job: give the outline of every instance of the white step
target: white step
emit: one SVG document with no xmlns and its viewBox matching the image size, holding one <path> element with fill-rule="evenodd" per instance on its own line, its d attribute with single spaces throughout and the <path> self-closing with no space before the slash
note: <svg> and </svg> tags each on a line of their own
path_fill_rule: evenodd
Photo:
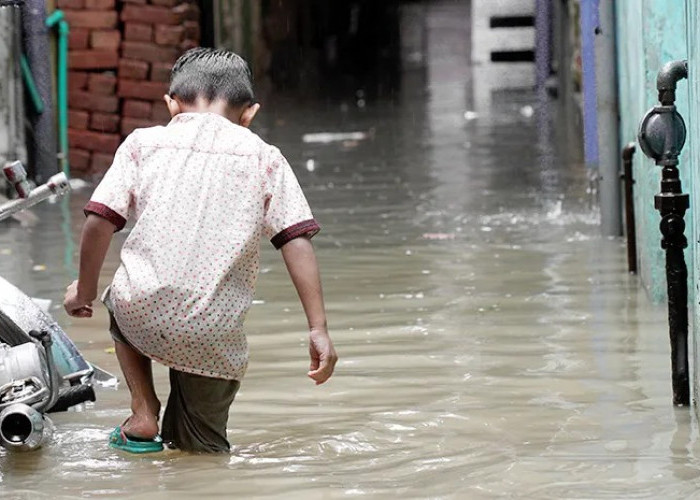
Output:
<svg viewBox="0 0 700 500">
<path fill-rule="evenodd" d="M 493 52 L 534 51 L 535 43 L 535 27 L 491 27 L 492 19 L 502 17 L 519 17 L 532 16 L 534 25 L 535 0 L 472 0 L 472 33 L 471 58 L 474 63 L 491 63 Z"/>
</svg>

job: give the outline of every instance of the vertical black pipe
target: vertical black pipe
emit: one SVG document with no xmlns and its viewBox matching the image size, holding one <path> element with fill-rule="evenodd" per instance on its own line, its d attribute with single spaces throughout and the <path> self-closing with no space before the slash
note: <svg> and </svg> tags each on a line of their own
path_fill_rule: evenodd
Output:
<svg viewBox="0 0 700 500">
<path fill-rule="evenodd" d="M 25 0 L 21 7 L 24 42 L 24 51 L 27 57 L 39 93 L 44 104 L 44 111 L 39 114 L 29 107 L 28 113 L 30 120 L 31 130 L 28 136 L 28 141 L 30 156 L 29 172 L 38 184 L 43 184 L 53 175 L 59 171 L 57 152 L 56 134 L 52 98 L 52 83 L 48 29 L 45 24 L 46 14 L 44 0 Z"/>
<path fill-rule="evenodd" d="M 624 182 L 625 204 L 625 211 L 628 263 L 628 269 L 630 274 L 637 274 L 637 264 L 636 231 L 633 192 L 634 182 L 632 164 L 633 166 L 633 158 L 636 148 L 634 143 L 629 143 L 623 149 L 622 157 L 624 170 L 622 175 Z"/>
<path fill-rule="evenodd" d="M 663 166 L 661 186 L 661 193 L 655 196 L 655 207 L 660 213 L 662 217 L 660 228 L 663 236 L 661 244 L 666 253 L 666 268 L 668 299 L 668 310 L 672 373 L 673 401 L 675 405 L 686 406 L 690 404 L 688 353 L 687 345 L 688 341 L 687 271 L 684 254 L 684 250 L 687 246 L 687 240 L 684 234 L 685 227 L 684 216 L 689 204 L 689 195 L 681 193 L 681 183 L 678 169 L 675 164 Z"/>
<path fill-rule="evenodd" d="M 669 303 L 668 313 L 671 350 L 673 401 L 674 405 L 686 406 L 690 404 L 689 374 L 688 353 L 687 347 L 688 341 L 687 277 L 687 271 L 683 247 L 674 246 L 666 249 L 666 270 L 668 283 Z"/>
<path fill-rule="evenodd" d="M 683 193 L 678 167 L 680 154 L 686 139 L 686 126 L 675 106 L 677 82 L 688 77 L 688 61 L 673 61 L 664 65 L 657 75 L 657 89 L 660 103 L 649 111 L 642 120 L 638 137 L 640 148 L 662 168 L 661 191 L 654 197 L 655 207 L 661 214 L 660 228 L 662 235 L 661 246 L 665 251 L 668 300 L 669 334 L 670 338 L 673 392 L 673 404 L 687 407 L 690 403 L 688 359 L 688 345 L 687 269 L 684 257 L 684 250 L 687 246 L 684 216 L 690 205 L 690 195 Z"/>
</svg>

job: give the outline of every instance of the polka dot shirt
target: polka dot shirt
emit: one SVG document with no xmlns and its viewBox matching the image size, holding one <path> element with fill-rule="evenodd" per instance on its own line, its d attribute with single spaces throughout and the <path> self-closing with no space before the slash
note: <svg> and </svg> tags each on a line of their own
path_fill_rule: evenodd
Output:
<svg viewBox="0 0 700 500">
<path fill-rule="evenodd" d="M 121 263 L 114 277 L 111 292 L 115 318 L 124 336 L 142 353 L 177 370 L 217 378 L 241 380 L 248 364 L 248 346 L 243 330 L 243 321 L 252 301 L 259 268 L 260 239 L 265 235 L 278 248 L 299 235 L 313 236 L 319 229 L 293 171 L 278 149 L 269 145 L 249 130 L 212 113 L 185 113 L 176 116 L 167 126 L 136 130 L 126 139 L 117 152 L 112 166 L 96 189 L 84 210 L 110 220 L 120 231 L 129 219 L 136 221 L 121 250 Z"/>
</svg>

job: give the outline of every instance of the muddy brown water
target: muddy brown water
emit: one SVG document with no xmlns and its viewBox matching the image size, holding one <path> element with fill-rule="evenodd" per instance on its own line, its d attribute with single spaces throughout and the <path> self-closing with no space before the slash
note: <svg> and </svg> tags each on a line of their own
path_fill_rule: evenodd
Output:
<svg viewBox="0 0 700 500">
<path fill-rule="evenodd" d="M 700 484 L 697 425 L 689 410 L 672 409 L 665 310 L 650 304 L 635 278 L 627 276 L 623 241 L 601 238 L 576 137 L 557 105 L 539 103 L 531 92 L 504 92 L 487 113 L 473 115 L 472 69 L 462 63 L 467 46 L 459 19 L 465 6 L 457 2 L 437 2 L 430 12 L 431 60 L 426 73 L 407 74 L 400 98 L 357 106 L 355 102 L 269 95 L 257 130 L 287 154 L 324 229 L 314 240 L 322 269 L 331 332 L 341 359 L 330 383 L 316 388 L 306 377 L 305 321 L 279 255 L 266 244 L 256 300 L 246 324 L 251 347 L 251 366 L 232 409 L 228 428 L 233 452 L 224 456 L 195 456 L 172 452 L 140 457 L 126 455 L 106 447 L 109 431 L 129 414 L 126 387 L 99 390 L 97 403 L 53 417 L 54 439 L 38 452 L 12 455 L 0 450 L 0 493 L 3 498 L 389 498 L 695 498 Z M 91 192 L 89 187 L 61 202 L 34 209 L 41 222 L 30 229 L 12 223 L 0 226 L 0 273 L 30 294 L 54 300 L 54 314 L 90 361 L 118 374 L 102 308 L 92 320 L 71 320 L 59 309 L 63 289 L 74 275 L 82 206 Z M 302 142 L 303 133 L 365 131 L 367 137 L 323 144 Z M 102 280 L 105 286 L 118 263 L 118 235 L 107 259 Z M 155 370 L 161 399 L 167 398 L 166 370 Z"/>
</svg>

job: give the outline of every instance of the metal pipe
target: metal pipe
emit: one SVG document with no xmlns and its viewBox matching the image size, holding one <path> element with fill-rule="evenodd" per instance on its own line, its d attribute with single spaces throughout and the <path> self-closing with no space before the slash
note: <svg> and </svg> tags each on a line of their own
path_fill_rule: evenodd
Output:
<svg viewBox="0 0 700 500">
<path fill-rule="evenodd" d="M 7 407 L 0 412 L 0 444 L 8 450 L 17 451 L 31 451 L 40 447 L 46 439 L 48 435 L 48 430 L 45 424 L 43 415 L 35 409 L 25 404 L 19 403 Z"/>
<path fill-rule="evenodd" d="M 606 236 L 620 236 L 622 232 L 622 215 L 621 192 L 619 178 L 620 165 L 619 146 L 619 121 L 617 67 L 615 27 L 614 0 L 597 0 L 598 17 L 595 32 L 595 77 L 597 110 L 598 156 L 600 179 L 600 197 L 601 225 L 602 234 Z"/>
<path fill-rule="evenodd" d="M 679 60 L 666 63 L 659 72 L 657 76 L 657 84 L 658 98 L 662 105 L 673 105 L 675 101 L 675 93 L 677 82 L 688 77 L 688 67 L 687 60 Z"/>
<path fill-rule="evenodd" d="M 30 207 L 54 195 L 61 196 L 70 191 L 70 186 L 66 177 L 63 173 L 59 173 L 50 178 L 47 183 L 34 189 L 27 198 L 14 200 L 6 203 L 0 206 L 0 221 L 4 220 L 15 213 Z"/>
<path fill-rule="evenodd" d="M 49 393 L 48 397 L 32 405 L 33 408 L 42 413 L 52 408 L 56 402 L 58 398 L 60 382 L 60 377 L 57 370 L 51 348 L 53 343 L 50 333 L 47 331 L 42 332 L 30 332 L 30 335 L 37 340 L 43 348 L 49 377 Z"/>
<path fill-rule="evenodd" d="M 5 178 L 14 189 L 20 198 L 27 198 L 31 192 L 31 188 L 27 180 L 27 176 L 26 171 L 20 161 L 12 161 L 14 162 L 9 162 L 3 167 L 2 172 Z"/>
<path fill-rule="evenodd" d="M 636 150 L 635 143 L 629 143 L 623 149 L 622 155 L 624 170 L 621 176 L 624 182 L 625 202 L 625 216 L 627 241 L 628 269 L 630 274 L 637 274 L 637 260 L 636 237 L 635 215 L 633 193 L 633 187 L 635 182 L 633 176 L 633 157 Z"/>
<path fill-rule="evenodd" d="M 676 84 L 679 80 L 687 77 L 687 61 L 675 61 L 664 66 L 658 74 L 657 87 L 662 105 L 654 107 L 646 114 L 641 123 L 638 139 L 643 152 L 655 161 L 657 166 L 662 167 L 661 192 L 654 197 L 655 207 L 662 217 L 660 225 L 662 236 L 661 245 L 666 254 L 666 269 L 668 300 L 669 333 L 671 346 L 671 355 L 673 398 L 673 404 L 681 406 L 689 406 L 690 400 L 688 354 L 688 318 L 687 269 L 684 256 L 684 250 L 687 246 L 687 240 L 684 234 L 685 226 L 684 215 L 689 206 L 689 195 L 683 192 L 678 167 L 679 157 L 686 138 L 686 130 L 685 123 L 674 105 Z"/>
</svg>

